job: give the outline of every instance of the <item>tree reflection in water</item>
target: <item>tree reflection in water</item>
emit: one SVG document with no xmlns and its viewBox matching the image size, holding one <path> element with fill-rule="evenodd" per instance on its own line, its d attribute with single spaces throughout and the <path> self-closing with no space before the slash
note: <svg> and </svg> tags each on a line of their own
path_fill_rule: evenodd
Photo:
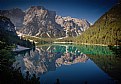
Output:
<svg viewBox="0 0 121 84">
<path fill-rule="evenodd" d="M 116 82 L 116 84 L 121 84 L 121 66 L 120 68 L 121 64 L 121 46 L 115 47 L 117 46 L 113 47 L 115 46 L 109 46 L 109 48 L 113 53 L 113 55 L 107 55 L 109 56 L 101 55 L 95 55 L 97 56 L 92 55 L 88 55 L 90 59 L 91 59 L 104 71 L 110 75 L 113 79 L 109 79 L 111 82 L 114 78 Z"/>
<path fill-rule="evenodd" d="M 78 63 L 84 63 L 88 61 L 88 59 L 90 59 L 94 61 L 94 63 L 98 65 L 101 69 L 107 73 L 116 80 L 121 80 L 121 68 L 118 66 L 121 66 L 121 59 L 116 57 L 114 54 L 113 56 L 111 51 L 108 47 L 94 46 L 88 46 L 82 45 L 79 47 L 72 45 L 51 45 L 49 46 L 44 46 L 36 47 L 36 49 L 34 50 L 30 50 L 30 51 L 17 54 L 16 59 L 16 61 L 13 66 L 20 67 L 23 74 L 25 74 L 26 71 L 29 71 L 31 75 L 33 74 L 37 74 L 35 75 L 40 76 L 42 74 L 46 73 L 50 71 L 55 71 L 56 69 L 57 68 L 63 65 L 70 65 Z M 111 81 L 111 79 L 108 80 Z"/>
<path fill-rule="evenodd" d="M 31 75 L 32 74 L 35 74 L 39 76 L 39 75 L 44 73 L 48 71 L 54 71 L 56 68 L 57 67 L 63 64 L 68 65 L 81 62 L 86 62 L 87 59 L 88 61 L 88 56 L 87 58 L 86 54 L 84 54 L 78 50 L 77 49 L 75 46 L 66 46 L 62 45 L 64 46 L 44 46 L 38 47 L 34 50 L 28 51 L 29 52 L 19 53 L 16 57 L 16 63 L 15 61 L 14 66 L 19 67 L 21 66 L 21 70 L 24 74 L 26 72 L 24 71 L 29 71 Z"/>
</svg>

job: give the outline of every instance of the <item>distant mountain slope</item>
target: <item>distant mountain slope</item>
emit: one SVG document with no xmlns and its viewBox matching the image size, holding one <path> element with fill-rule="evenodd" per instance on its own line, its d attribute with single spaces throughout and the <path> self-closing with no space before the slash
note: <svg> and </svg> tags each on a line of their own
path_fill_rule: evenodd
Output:
<svg viewBox="0 0 121 84">
<path fill-rule="evenodd" d="M 0 16 L 4 16 L 8 18 L 10 18 L 10 19 L 14 25 L 15 25 L 16 29 L 22 28 L 23 27 L 23 23 L 25 14 L 21 9 L 17 8 L 12 8 L 14 9 L 6 10 L 0 10 Z"/>
<path fill-rule="evenodd" d="M 0 38 L 1 44 L 0 42 L 1 46 L 4 45 L 12 45 L 10 44 L 14 43 L 15 39 L 19 39 L 17 36 L 15 29 L 15 28 L 14 24 L 9 20 L 11 19 L 1 16 L 0 17 Z"/>
<path fill-rule="evenodd" d="M 0 49 L 2 49 L 6 47 L 6 46 L 10 46 L 16 44 L 14 45 L 18 44 L 26 47 L 32 47 L 33 46 L 31 42 L 24 40 L 19 38 L 16 33 L 14 24 L 13 24 L 9 18 L 2 16 L 0 16 Z"/>
<path fill-rule="evenodd" d="M 22 11 L 21 9 L 17 8 L 12 9 L 8 10 L 0 10 L 0 16 L 4 16 L 10 18 L 12 22 L 15 26 L 16 30 L 24 34 L 26 34 L 31 36 L 44 37 L 51 38 L 66 37 L 70 37 L 68 36 L 72 37 L 77 36 L 79 35 L 87 29 L 88 29 L 90 25 L 88 21 L 75 18 L 67 17 L 65 17 L 57 16 L 55 11 L 51 11 L 47 9 L 42 6 L 33 6 L 27 9 L 28 10 Z"/>
<path fill-rule="evenodd" d="M 93 26 L 84 32 L 83 32 L 81 36 L 77 37 L 77 42 L 80 43 L 85 43 L 100 44 L 105 44 L 110 45 L 121 44 L 120 41 L 121 43 L 121 4 L 119 3 L 117 4 L 113 7 L 107 12 L 97 20 Z"/>
<path fill-rule="evenodd" d="M 68 36 L 72 37 L 76 36 L 81 35 L 82 31 L 83 32 L 90 27 L 90 24 L 87 20 L 83 19 L 74 18 L 67 16 L 68 17 L 57 16 L 56 14 L 55 20 L 57 23 L 61 25 L 61 27 L 63 27 L 66 34 L 66 37 L 70 37 Z"/>
<path fill-rule="evenodd" d="M 3 30 L 11 32 L 14 34 L 16 33 L 14 24 L 11 22 L 9 18 L 2 16 L 0 16 L 0 30 L 2 31 Z"/>
</svg>

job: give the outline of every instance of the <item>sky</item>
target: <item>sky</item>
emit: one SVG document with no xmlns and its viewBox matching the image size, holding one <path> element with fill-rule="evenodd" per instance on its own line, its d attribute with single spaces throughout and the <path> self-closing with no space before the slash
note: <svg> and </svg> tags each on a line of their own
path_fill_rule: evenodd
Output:
<svg viewBox="0 0 121 84">
<path fill-rule="evenodd" d="M 90 22 L 93 23 L 106 12 L 114 5 L 117 3 L 117 0 L 0 0 L 0 10 L 7 9 L 18 8 L 22 8 L 20 9 L 25 10 L 32 6 L 43 6 L 47 9 L 49 10 L 56 11 L 56 14 L 58 15 L 65 16 L 63 17 L 68 16 L 75 18 L 84 19 L 85 19 Z"/>
</svg>

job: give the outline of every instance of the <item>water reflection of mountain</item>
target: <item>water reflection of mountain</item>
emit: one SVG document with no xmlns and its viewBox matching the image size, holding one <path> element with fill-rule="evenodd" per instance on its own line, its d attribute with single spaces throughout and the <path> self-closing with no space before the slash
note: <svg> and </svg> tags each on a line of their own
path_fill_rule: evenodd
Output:
<svg viewBox="0 0 121 84">
<path fill-rule="evenodd" d="M 34 73 L 38 75 L 42 74 L 48 71 L 54 71 L 56 68 L 57 66 L 58 68 L 59 64 L 63 64 L 67 65 L 68 64 L 72 64 L 80 62 L 86 62 L 87 58 L 88 59 L 86 55 L 81 52 L 74 46 L 61 46 L 55 45 L 57 46 L 53 45 L 55 46 L 44 46 L 38 47 L 34 50 L 31 50 L 27 52 L 21 53 L 19 53 L 16 57 L 16 63 L 15 61 L 14 66 L 19 67 L 21 67 L 21 71 L 24 73 L 25 71 L 29 71 L 32 75 Z M 59 60 L 61 59 L 62 61 Z"/>
<path fill-rule="evenodd" d="M 40 46 L 40 47 L 36 47 L 36 49 L 35 50 L 26 51 L 18 54 L 17 53 L 16 62 L 14 63 L 14 66 L 16 66 L 16 67 L 21 67 L 21 71 L 23 72 L 23 75 L 26 71 L 29 71 L 31 75 L 32 74 L 34 73 L 39 76 L 41 75 L 42 80 L 45 77 L 45 78 L 49 76 L 51 80 L 51 75 L 53 78 L 54 76 L 52 76 L 54 72 L 55 73 L 55 75 L 58 75 L 56 73 L 58 73 L 58 70 L 62 70 L 63 71 L 62 69 L 66 70 L 65 69 L 68 69 L 67 67 L 74 67 L 78 65 L 79 67 L 74 68 L 74 70 L 76 71 L 75 73 L 77 76 L 78 74 L 76 74 L 76 73 L 79 73 L 80 72 L 80 74 L 83 74 L 83 73 L 86 74 L 88 72 L 91 74 L 92 73 L 95 74 L 95 71 L 94 71 L 94 73 L 90 71 L 90 72 L 88 71 L 87 72 L 81 72 L 79 71 L 79 72 L 77 72 L 76 70 L 78 70 L 78 68 L 81 68 L 80 70 L 84 69 L 84 71 L 88 68 L 91 67 L 92 68 L 92 71 L 94 70 L 96 70 L 98 74 L 95 75 L 100 75 L 103 78 L 102 75 L 103 75 L 102 71 L 101 72 L 100 71 L 98 72 L 98 68 L 97 67 L 101 68 L 102 70 L 104 70 L 106 73 L 108 73 L 110 76 L 113 77 L 113 79 L 120 80 L 121 75 L 120 71 L 121 71 L 120 67 L 119 67 L 121 64 L 120 64 L 121 59 L 118 59 L 115 56 L 111 55 L 112 53 L 111 50 L 110 51 L 108 47 L 101 47 L 101 46 L 85 46 L 84 44 L 83 46 L 75 46 L 75 45 L 50 45 L 50 46 Z M 95 64 L 96 63 L 96 65 L 98 65 L 98 66 L 93 67 Z M 69 68 L 69 71 L 73 70 L 72 68 L 71 69 Z M 55 80 L 57 77 L 55 76 L 56 78 L 52 80 Z M 71 65 L 71 66 L 67 66 L 67 65 Z M 48 71 L 52 71 L 52 75 L 51 72 Z M 91 60 L 88 60 L 88 59 L 91 59 Z M 62 66 L 62 65 L 65 65 L 65 66 Z M 93 60 L 94 62 L 92 62 Z M 62 67 L 60 67 L 61 65 Z M 66 68 L 64 68 L 66 66 Z M 83 68 L 81 68 L 82 66 Z M 101 73 L 99 74 L 99 72 Z M 46 74 L 44 74 L 45 72 Z M 43 74 L 42 76 L 41 74 Z M 105 75 L 104 77 L 106 77 Z M 85 69 L 84 69 L 85 66 Z M 70 73 L 67 73 L 70 74 Z M 82 78 L 83 79 L 83 77 Z M 85 79 L 84 80 L 85 81 Z"/>
<path fill-rule="evenodd" d="M 85 54 L 78 53 L 78 55 L 76 55 L 72 53 L 67 52 L 67 54 L 66 52 L 63 56 L 62 55 L 60 59 L 59 57 L 56 61 L 56 66 L 58 67 L 62 65 L 69 65 L 81 62 L 85 62 L 89 59 L 88 58 Z"/>
</svg>

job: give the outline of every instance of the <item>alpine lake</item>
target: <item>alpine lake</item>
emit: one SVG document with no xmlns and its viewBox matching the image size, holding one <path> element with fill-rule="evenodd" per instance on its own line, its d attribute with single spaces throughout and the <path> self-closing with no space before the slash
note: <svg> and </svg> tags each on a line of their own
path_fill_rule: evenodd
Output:
<svg viewBox="0 0 121 84">
<path fill-rule="evenodd" d="M 114 52 L 107 46 L 86 45 L 81 45 L 65 44 L 48 44 L 44 45 L 39 45 L 34 49 L 29 50 L 17 53 L 15 57 L 16 61 L 15 61 L 13 66 L 17 67 L 15 68 L 22 67 L 20 68 L 23 75 L 23 76 L 26 75 L 26 71 L 30 71 L 29 72 L 32 77 L 32 74 L 36 74 L 37 77 L 40 77 L 40 84 L 120 84 L 121 82 L 121 58 L 116 56 Z"/>
</svg>

